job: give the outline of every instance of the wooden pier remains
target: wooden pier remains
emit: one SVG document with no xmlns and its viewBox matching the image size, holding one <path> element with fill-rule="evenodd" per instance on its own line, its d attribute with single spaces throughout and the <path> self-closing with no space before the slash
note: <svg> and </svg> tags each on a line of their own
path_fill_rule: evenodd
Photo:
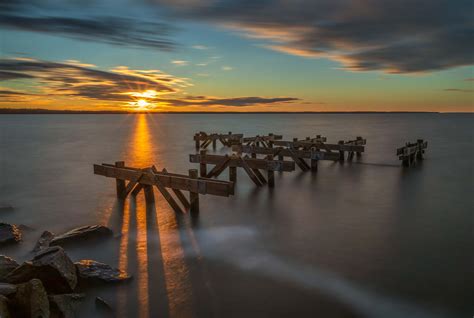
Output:
<svg viewBox="0 0 474 318">
<path fill-rule="evenodd" d="M 234 194 L 234 183 L 231 182 L 199 177 L 196 169 L 189 169 L 189 175 L 170 173 L 164 169 L 160 173 L 155 166 L 144 168 L 127 167 L 123 161 L 119 161 L 114 164 L 94 164 L 94 174 L 116 179 L 116 190 L 118 198 L 124 199 L 130 194 L 135 196 L 143 189 L 147 203 L 154 202 L 154 196 L 153 187 L 156 187 L 175 212 L 184 213 L 188 208 L 193 216 L 199 215 L 199 194 L 207 195 L 205 194 L 227 197 Z M 182 191 L 189 191 L 189 200 L 188 200 Z M 167 190 L 170 188 L 176 198 Z M 180 207 L 177 201 L 181 203 Z"/>
<path fill-rule="evenodd" d="M 261 146 L 267 148 L 272 147 L 274 142 L 277 140 L 280 140 L 284 137 L 281 135 L 276 135 L 272 133 L 267 134 L 269 135 L 261 135 L 263 136 L 258 135 L 253 137 L 246 137 L 242 138 L 240 144 L 245 144 L 249 146 Z"/>
<path fill-rule="evenodd" d="M 342 140 L 335 144 L 331 144 L 323 142 L 313 141 L 309 138 L 307 138 L 304 140 L 299 140 L 295 137 L 292 141 L 285 141 L 279 140 L 274 142 L 274 145 L 288 148 L 293 149 L 303 149 L 307 150 L 310 149 L 323 150 L 327 152 L 331 152 L 336 151 L 339 153 L 339 160 L 344 162 L 345 158 L 345 152 L 351 152 L 362 153 L 365 149 L 364 145 L 353 144 L 349 143 L 347 144 Z"/>
<path fill-rule="evenodd" d="M 415 163 L 419 160 L 423 160 L 423 155 L 427 147 L 428 143 L 422 139 L 418 139 L 416 143 L 408 143 L 403 147 L 397 149 L 396 153 L 400 160 L 402 160 L 402 165 L 408 167 Z"/>
<path fill-rule="evenodd" d="M 262 186 L 267 183 L 269 187 L 274 187 L 274 171 L 295 171 L 295 162 L 277 160 L 273 160 L 273 155 L 270 154 L 264 159 L 249 158 L 248 156 L 242 157 L 236 154 L 230 155 L 207 155 L 205 150 L 201 150 L 200 154 L 190 154 L 190 163 L 200 163 L 200 173 L 201 177 L 210 178 L 219 176 L 226 168 L 229 168 L 229 180 L 236 183 L 237 175 L 237 168 L 243 168 L 252 181 L 258 186 Z M 207 164 L 215 165 L 211 170 L 212 171 L 207 172 Z M 260 171 L 261 170 L 267 171 L 267 180 Z"/>
<path fill-rule="evenodd" d="M 366 144 L 366 139 L 362 138 L 361 136 L 357 136 L 355 140 L 350 140 L 343 143 L 346 145 L 365 146 Z M 355 151 L 349 151 L 348 154 L 348 160 L 352 160 L 354 155 L 354 152 Z M 362 153 L 360 151 L 356 151 L 355 154 L 356 152 L 357 157 L 360 157 Z"/>
<path fill-rule="evenodd" d="M 204 132 L 199 132 L 194 135 L 194 138 L 196 150 L 205 149 L 212 143 L 213 149 L 217 149 L 216 148 L 217 141 L 219 141 L 225 146 L 230 147 L 234 144 L 239 144 L 243 138 L 243 134 L 232 134 L 232 132 L 228 132 L 228 134 L 222 134 L 214 133 L 208 134 Z"/>
<path fill-rule="evenodd" d="M 278 160 L 284 160 L 285 157 L 290 157 L 302 171 L 309 171 L 307 170 L 317 171 L 318 165 L 317 165 L 319 160 L 323 160 L 338 161 L 340 157 L 339 153 L 335 152 L 321 151 L 315 148 L 307 149 L 298 149 L 279 147 L 268 148 L 262 147 L 242 145 L 235 145 L 231 148 L 239 154 L 244 153 L 251 154 L 252 158 L 256 154 L 277 157 L 278 157 Z M 308 165 L 305 159 L 309 159 L 311 166 Z"/>
</svg>

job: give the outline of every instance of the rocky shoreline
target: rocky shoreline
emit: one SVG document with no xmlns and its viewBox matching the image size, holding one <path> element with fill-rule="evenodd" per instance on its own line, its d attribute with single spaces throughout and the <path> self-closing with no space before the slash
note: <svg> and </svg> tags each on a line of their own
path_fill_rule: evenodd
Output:
<svg viewBox="0 0 474 318">
<path fill-rule="evenodd" d="M 87 292 L 91 292 L 96 284 L 113 284 L 126 282 L 132 278 L 127 273 L 111 266 L 94 260 L 84 259 L 73 262 L 62 247 L 68 244 L 79 243 L 89 240 L 103 239 L 113 236 L 113 230 L 101 225 L 90 225 L 73 229 L 63 234 L 55 235 L 47 230 L 42 233 L 32 250 L 33 258 L 20 264 L 6 255 L 0 255 L 0 317 L 5 318 L 17 317 L 22 318 L 32 317 L 39 318 L 72 318 L 77 317 L 76 313 Z M 22 238 L 22 226 L 4 223 L 0 223 L 0 247 L 8 244 L 21 244 Z M 103 299 L 97 296 L 95 301 L 97 313 L 105 317 L 114 317 L 114 309 Z"/>
</svg>

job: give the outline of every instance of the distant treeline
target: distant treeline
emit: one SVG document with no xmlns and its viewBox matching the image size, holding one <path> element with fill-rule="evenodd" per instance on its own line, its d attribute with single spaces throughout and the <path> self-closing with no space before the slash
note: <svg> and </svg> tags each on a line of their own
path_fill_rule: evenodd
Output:
<svg viewBox="0 0 474 318">
<path fill-rule="evenodd" d="M 313 113 L 318 114 L 391 114 L 402 114 L 407 113 L 409 114 L 424 113 L 422 114 L 431 113 L 435 114 L 440 112 L 433 112 L 415 111 L 411 112 L 403 111 L 354 111 L 349 112 L 337 111 L 330 112 L 326 111 L 288 112 L 249 112 L 241 111 L 243 112 L 229 111 L 224 112 L 220 111 L 218 112 L 188 111 L 169 111 L 165 112 L 159 111 L 129 111 L 113 110 L 109 111 L 103 110 L 94 111 L 84 110 L 61 110 L 39 109 L 24 109 L 0 108 L 0 114 L 145 114 L 158 114 L 162 113 L 169 114 L 309 114 Z"/>
</svg>

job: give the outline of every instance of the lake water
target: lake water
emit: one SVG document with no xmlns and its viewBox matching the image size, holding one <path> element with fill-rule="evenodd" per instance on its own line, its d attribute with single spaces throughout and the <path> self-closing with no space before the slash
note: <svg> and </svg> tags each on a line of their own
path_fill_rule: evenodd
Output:
<svg viewBox="0 0 474 318">
<path fill-rule="evenodd" d="M 118 236 L 109 240 L 65 248 L 72 260 L 93 259 L 110 264 L 127 271 L 134 277 L 131 283 L 88 290 L 81 317 L 95 317 L 94 298 L 100 296 L 109 301 L 121 317 L 469 317 L 474 313 L 473 258 L 473 114 L 222 114 L 140 115 L 0 115 L 0 205 L 12 205 L 14 210 L 1 212 L 0 221 L 31 226 L 20 244 L 0 248 L 0 252 L 22 261 L 30 259 L 33 246 L 44 229 L 60 233 L 77 226 L 100 223 L 110 226 Z M 115 198 L 115 180 L 92 174 L 92 164 L 122 160 L 129 166 L 145 167 L 155 164 L 157 168 L 184 174 L 198 165 L 189 163 L 188 155 L 195 152 L 193 136 L 196 131 L 243 133 L 249 135 L 272 133 L 283 134 L 285 140 L 321 134 L 333 143 L 361 136 L 367 139 L 366 152 L 351 163 L 320 162 L 318 173 L 296 171 L 276 175 L 275 189 L 258 188 L 239 170 L 235 195 L 230 197 L 201 196 L 201 211 L 198 224 L 192 226 L 188 215 L 178 218 L 157 192 L 155 206 L 145 207 L 143 194 L 122 204 Z M 401 167 L 394 149 L 418 138 L 429 141 L 424 162 L 408 169 Z M 218 143 L 217 154 L 230 152 Z M 220 178 L 227 180 L 227 171 Z"/>
</svg>

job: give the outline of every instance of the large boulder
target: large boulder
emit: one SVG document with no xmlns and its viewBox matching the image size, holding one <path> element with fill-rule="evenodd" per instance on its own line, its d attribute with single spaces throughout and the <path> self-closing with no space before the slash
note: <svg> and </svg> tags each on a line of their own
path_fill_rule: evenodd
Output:
<svg viewBox="0 0 474 318">
<path fill-rule="evenodd" d="M 51 295 L 47 298 L 49 298 L 51 315 L 52 318 L 73 318 L 77 317 L 76 312 L 77 308 L 84 298 L 84 294 L 61 294 L 59 295 Z"/>
<path fill-rule="evenodd" d="M 104 237 L 108 237 L 113 235 L 113 231 L 107 227 L 100 225 L 91 225 L 89 226 L 85 226 L 73 229 L 63 234 L 56 236 L 51 240 L 50 245 L 62 245 L 67 243 L 71 243 L 84 240 Z"/>
<path fill-rule="evenodd" d="M 0 281 L 4 281 L 6 276 L 16 268 L 20 265 L 13 259 L 9 257 L 2 255 L 0 255 Z"/>
<path fill-rule="evenodd" d="M 27 283 L 19 284 L 17 292 L 12 300 L 11 312 L 15 312 L 15 317 L 24 318 L 30 317 L 39 318 L 49 318 L 50 316 L 49 303 L 47 294 L 41 281 L 37 279 L 33 279 Z"/>
<path fill-rule="evenodd" d="M 17 286 L 12 284 L 4 283 L 0 283 L 0 295 L 5 296 L 9 296 L 15 294 L 17 290 Z M 1 314 L 0 317 L 2 317 Z"/>
<path fill-rule="evenodd" d="M 48 231 L 44 231 L 38 240 L 33 250 L 33 253 L 37 253 L 44 249 L 48 248 L 50 246 L 50 242 L 53 240 L 54 236 L 54 234 Z"/>
<path fill-rule="evenodd" d="M 15 225 L 13 225 L 5 223 L 0 223 L 0 245 L 19 242 L 19 240 L 20 242 L 22 237 L 20 229 Z"/>
<path fill-rule="evenodd" d="M 25 262 L 9 274 L 6 278 L 7 282 L 12 283 L 19 283 L 26 282 L 34 278 L 40 279 L 43 283 L 47 291 L 53 293 L 67 293 L 73 291 L 77 284 L 77 280 L 76 269 L 73 263 L 61 247 L 56 246 L 54 247 L 50 247 L 39 252 L 31 261 Z"/>
<path fill-rule="evenodd" d="M 4 296 L 0 295 L 0 317 L 3 318 L 11 318 L 9 307 L 9 305 L 10 301 Z"/>
<path fill-rule="evenodd" d="M 125 281 L 131 278 L 126 272 L 119 269 L 114 268 L 106 264 L 102 263 L 92 260 L 82 260 L 75 263 L 79 279 L 85 282 L 96 283 L 100 282 L 111 283 L 116 283 Z"/>
</svg>

